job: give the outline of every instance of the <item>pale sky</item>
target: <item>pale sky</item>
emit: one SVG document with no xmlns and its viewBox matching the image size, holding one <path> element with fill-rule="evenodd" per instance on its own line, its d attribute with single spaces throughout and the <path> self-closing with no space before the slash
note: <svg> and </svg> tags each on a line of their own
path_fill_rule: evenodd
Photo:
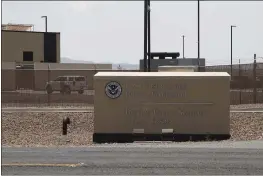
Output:
<svg viewBox="0 0 263 176">
<path fill-rule="evenodd" d="M 68 1 L 54 2 L 49 1 L 37 2 L 38 1 L 26 2 L 19 1 L 17 2 L 2 2 L 2 23 L 10 23 L 35 24 L 34 31 L 45 31 L 44 19 L 41 19 L 42 14 L 48 16 L 48 32 L 61 32 L 61 57 L 67 57 L 77 60 L 83 60 L 97 62 L 105 62 L 139 64 L 139 59 L 143 59 L 143 21 L 144 15 L 143 11 L 144 5 L 144 1 L 86 1 L 72 2 Z M 252 62 L 254 53 L 263 58 L 263 1 L 251 2 L 246 1 L 220 2 L 210 1 L 210 2 L 200 2 L 200 9 L 201 13 L 200 18 L 200 56 L 206 59 L 207 64 L 230 64 L 230 26 L 235 25 L 238 27 L 233 29 L 233 52 L 234 64 L 240 59 L 242 63 Z M 182 35 L 186 35 L 185 42 L 185 57 L 193 58 L 197 58 L 197 2 L 193 1 L 182 2 L 178 1 L 151 1 L 151 40 L 152 52 L 180 52 L 182 57 Z"/>
</svg>

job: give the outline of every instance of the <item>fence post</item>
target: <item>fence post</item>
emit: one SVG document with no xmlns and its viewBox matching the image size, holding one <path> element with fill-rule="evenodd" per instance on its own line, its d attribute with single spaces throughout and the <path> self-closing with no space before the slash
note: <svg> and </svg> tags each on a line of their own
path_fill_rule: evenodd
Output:
<svg viewBox="0 0 263 176">
<path fill-rule="evenodd" d="M 256 77 L 256 64 L 257 66 L 256 59 L 256 54 L 254 54 L 254 58 L 253 71 L 253 84 L 254 82 L 253 87 L 253 103 L 256 103 L 257 102 L 256 98 L 257 94 L 257 90 Z"/>
<path fill-rule="evenodd" d="M 92 89 L 94 92 L 94 76 L 97 72 L 97 67 L 95 63 L 94 65 L 94 75 L 92 77 L 92 83 L 93 81 L 92 85 Z"/>
<path fill-rule="evenodd" d="M 63 135 L 67 135 L 67 127 L 69 123 L 70 125 L 70 119 L 68 117 L 64 117 L 66 118 L 63 118 L 62 129 L 62 133 Z"/>
</svg>

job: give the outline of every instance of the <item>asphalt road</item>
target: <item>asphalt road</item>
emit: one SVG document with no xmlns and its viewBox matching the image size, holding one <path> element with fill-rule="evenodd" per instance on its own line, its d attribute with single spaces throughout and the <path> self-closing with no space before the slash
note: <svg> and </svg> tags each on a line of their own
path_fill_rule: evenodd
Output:
<svg viewBox="0 0 263 176">
<path fill-rule="evenodd" d="M 179 143 L 153 144 L 149 143 L 137 144 L 127 144 L 97 145 L 89 147 L 59 148 L 2 148 L 2 175 L 85 175 L 89 174 L 112 175 L 122 174 L 126 175 L 133 174 L 162 175 L 168 174 L 193 175 L 208 175 L 239 174 L 237 175 L 251 174 L 256 175 L 263 174 L 263 141 L 254 141 L 250 142 L 225 142 L 217 143 Z"/>
</svg>

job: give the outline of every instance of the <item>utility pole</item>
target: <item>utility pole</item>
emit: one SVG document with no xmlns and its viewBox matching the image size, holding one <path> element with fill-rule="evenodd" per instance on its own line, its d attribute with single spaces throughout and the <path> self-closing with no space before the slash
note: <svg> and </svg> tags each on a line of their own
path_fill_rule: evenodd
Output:
<svg viewBox="0 0 263 176">
<path fill-rule="evenodd" d="M 151 70 L 151 37 L 150 33 L 151 34 L 150 32 L 151 28 L 149 27 L 151 27 L 150 23 L 151 25 L 150 20 L 150 10 L 151 12 L 150 5 L 150 0 L 146 0 L 148 1 L 147 3 L 148 7 L 147 12 L 148 10 L 148 25 L 147 23 L 148 27 L 148 72 L 152 71 Z"/>
<path fill-rule="evenodd" d="M 41 16 L 41 18 L 45 18 L 45 32 L 47 32 L 47 16 Z"/>
<path fill-rule="evenodd" d="M 147 0 L 144 0 L 144 72 L 148 71 L 147 70 L 147 21 L 148 17 L 146 16 L 148 16 L 147 9 L 148 11 L 147 7 L 148 8 Z"/>
<path fill-rule="evenodd" d="M 233 60 L 232 47 L 233 42 L 232 41 L 232 35 L 233 27 L 237 27 L 233 25 L 231 25 L 231 66 L 230 64 L 231 72 L 231 81 L 232 79 L 232 74 Z"/>
<path fill-rule="evenodd" d="M 184 35 L 182 36 L 183 40 L 183 59 L 185 59 L 184 50 L 184 42 L 185 36 Z"/>
</svg>

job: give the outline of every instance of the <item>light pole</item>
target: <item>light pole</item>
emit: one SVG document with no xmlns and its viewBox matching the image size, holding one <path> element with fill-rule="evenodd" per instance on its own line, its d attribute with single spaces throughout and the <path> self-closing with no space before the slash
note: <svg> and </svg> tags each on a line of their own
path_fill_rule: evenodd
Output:
<svg viewBox="0 0 263 176">
<path fill-rule="evenodd" d="M 150 32 L 151 28 L 150 23 L 151 25 L 150 18 L 150 10 L 151 12 L 150 5 L 150 0 L 146 0 L 148 1 L 147 5 L 148 3 L 148 9 L 147 7 L 148 13 L 148 25 L 147 23 L 148 29 L 148 63 L 147 68 L 148 66 L 148 72 L 152 71 L 151 70 L 150 66 L 151 68 L 151 37 L 150 33 L 151 34 Z"/>
<path fill-rule="evenodd" d="M 182 35 L 183 41 L 183 59 L 185 59 L 184 52 L 184 46 L 185 42 L 184 44 L 185 37 L 186 36 Z"/>
<path fill-rule="evenodd" d="M 144 0 L 144 65 L 143 63 L 144 67 L 144 72 L 148 71 L 147 70 L 147 24 L 148 16 L 147 18 L 148 14 L 148 10 L 147 12 L 148 8 L 146 7 L 148 7 L 147 0 Z"/>
<path fill-rule="evenodd" d="M 45 32 L 47 32 L 47 16 L 41 16 L 41 18 L 45 18 Z"/>
<path fill-rule="evenodd" d="M 233 60 L 232 56 L 233 58 L 232 51 L 232 32 L 234 27 L 237 27 L 235 25 L 231 25 L 231 66 L 230 64 L 231 72 L 231 81 L 232 79 L 232 70 Z"/>
<path fill-rule="evenodd" d="M 200 0 L 198 0 L 198 10 L 197 8 L 198 12 L 198 72 L 200 72 Z"/>
</svg>

